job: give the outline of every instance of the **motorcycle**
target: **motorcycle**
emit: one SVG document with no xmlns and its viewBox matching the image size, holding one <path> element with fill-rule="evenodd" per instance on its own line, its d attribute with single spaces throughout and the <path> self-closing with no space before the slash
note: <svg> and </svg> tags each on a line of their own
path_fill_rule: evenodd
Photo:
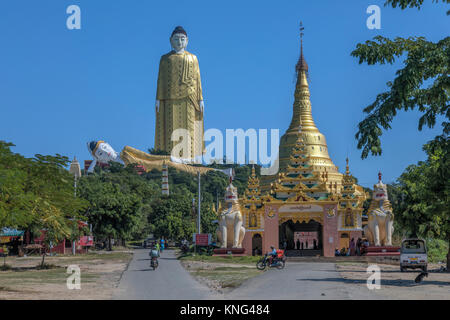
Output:
<svg viewBox="0 0 450 320">
<path fill-rule="evenodd" d="M 269 258 L 271 257 L 267 254 L 265 254 L 265 256 L 260 259 L 257 263 L 256 266 L 258 270 L 263 270 L 267 267 L 272 268 L 276 268 L 280 270 L 284 268 L 285 266 L 285 259 L 283 256 L 282 258 L 276 257 L 272 259 L 272 263 L 269 263 Z"/>
<path fill-rule="evenodd" d="M 152 257 L 151 259 L 151 263 L 150 265 L 153 269 L 154 270 L 158 267 L 159 263 L 158 264 L 158 259 L 156 257 Z"/>
<path fill-rule="evenodd" d="M 189 251 L 189 246 L 186 244 L 182 244 L 181 246 L 181 250 L 183 254 L 187 254 Z"/>
</svg>

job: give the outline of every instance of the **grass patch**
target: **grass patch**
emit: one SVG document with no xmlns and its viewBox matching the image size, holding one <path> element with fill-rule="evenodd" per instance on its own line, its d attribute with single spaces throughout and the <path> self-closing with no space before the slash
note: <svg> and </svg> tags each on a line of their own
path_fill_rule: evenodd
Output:
<svg viewBox="0 0 450 320">
<path fill-rule="evenodd" d="M 85 254 L 81 254 L 73 256 L 74 255 L 68 255 L 53 257 L 46 258 L 46 260 L 53 260 L 52 258 L 63 261 L 81 261 L 86 262 L 86 260 L 121 260 L 128 261 L 132 257 L 132 253 L 126 252 L 118 252 L 109 251 L 105 252 L 94 252 Z"/>
<path fill-rule="evenodd" d="M 193 261 L 210 262 L 225 263 L 248 264 L 255 264 L 259 261 L 261 257 L 257 256 L 238 256 L 232 257 L 234 256 L 224 257 L 218 256 L 196 255 L 194 256 L 190 254 L 185 255 L 181 256 L 178 258 L 183 261 Z"/>
<path fill-rule="evenodd" d="M 193 272 L 194 276 L 199 277 L 205 278 L 216 283 L 218 283 L 221 288 L 235 288 L 241 285 L 245 281 L 249 279 L 262 273 L 263 272 L 256 269 L 252 269 L 245 267 L 235 267 L 237 268 L 229 267 L 218 267 L 211 270 L 197 270 Z"/>
<path fill-rule="evenodd" d="M 66 268 L 58 267 L 54 267 L 50 269 L 43 269 L 25 270 L 19 269 L 2 273 L 0 275 L 0 282 L 11 284 L 19 284 L 36 283 L 40 284 L 53 283 L 65 283 L 69 275 L 66 272 Z M 81 281 L 87 282 L 91 282 L 98 277 L 98 275 L 87 273 L 81 273 Z"/>
<path fill-rule="evenodd" d="M 53 264 L 45 263 L 43 264 L 44 265 L 40 264 L 35 268 L 38 270 L 45 270 L 58 268 L 59 267 Z"/>
</svg>

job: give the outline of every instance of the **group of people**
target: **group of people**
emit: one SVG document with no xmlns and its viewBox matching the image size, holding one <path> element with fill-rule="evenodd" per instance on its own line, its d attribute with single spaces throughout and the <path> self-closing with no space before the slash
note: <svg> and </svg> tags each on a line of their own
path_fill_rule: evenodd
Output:
<svg viewBox="0 0 450 320">
<path fill-rule="evenodd" d="M 302 242 L 297 238 L 297 239 L 292 245 L 292 241 L 291 244 L 291 248 L 293 245 L 293 249 L 299 250 L 310 249 L 317 250 L 318 248 L 318 244 L 316 239 L 313 239 L 312 243 L 308 243 L 308 241 Z M 284 250 L 287 250 L 288 248 L 288 242 L 285 240 L 284 239 L 283 246 Z"/>
<path fill-rule="evenodd" d="M 361 256 L 364 252 L 365 248 L 369 247 L 369 243 L 367 239 L 364 240 L 360 238 L 358 238 L 356 242 L 355 242 L 354 238 L 352 238 L 349 244 L 349 248 L 347 248 L 343 247 L 340 251 L 337 247 L 335 251 L 335 256 Z"/>
</svg>

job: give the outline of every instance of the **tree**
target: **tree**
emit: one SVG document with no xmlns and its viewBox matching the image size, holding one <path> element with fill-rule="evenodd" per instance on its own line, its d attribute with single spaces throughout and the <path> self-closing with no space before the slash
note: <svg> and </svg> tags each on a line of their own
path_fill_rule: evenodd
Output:
<svg viewBox="0 0 450 320">
<path fill-rule="evenodd" d="M 0 140 L 0 227 L 6 226 L 10 227 L 25 228 L 38 232 L 45 231 L 44 242 L 47 248 L 53 243 L 57 243 L 65 238 L 70 237 L 73 229 L 71 224 L 81 218 L 80 213 L 86 205 L 85 201 L 73 196 L 74 192 L 72 182 L 72 178 L 69 172 L 65 169 L 69 162 L 68 158 L 60 155 L 50 156 L 36 155 L 32 158 L 26 158 L 18 154 L 12 153 L 10 149 L 14 145 Z M 45 251 L 40 265 L 44 267 Z"/>
<path fill-rule="evenodd" d="M 79 191 L 80 197 L 87 200 L 89 204 L 85 214 L 89 221 L 93 226 L 93 231 L 96 236 L 108 240 L 108 246 L 111 250 L 111 239 L 116 238 L 124 240 L 132 239 L 134 235 L 140 235 L 148 226 L 142 223 L 146 214 L 145 210 L 149 210 L 148 204 L 151 202 L 157 191 L 157 186 L 137 174 L 135 168 L 131 166 L 124 168 L 120 165 L 111 163 L 109 168 L 100 171 L 91 175 L 82 177 L 79 184 Z"/>
<path fill-rule="evenodd" d="M 191 215 L 191 202 L 189 196 L 170 195 L 156 200 L 151 205 L 152 209 L 150 214 L 148 217 L 150 222 L 154 227 L 154 233 L 156 237 L 163 237 L 166 239 L 178 240 L 186 239 L 190 239 L 196 228 L 194 220 Z"/>
<path fill-rule="evenodd" d="M 170 153 L 164 150 L 161 150 L 153 148 L 149 148 L 148 151 L 151 155 L 170 155 Z"/>
<path fill-rule="evenodd" d="M 395 199 L 398 199 L 393 204 L 397 212 L 396 219 L 397 223 L 412 234 L 428 238 L 434 238 L 446 240 L 450 244 L 450 213 L 448 201 L 450 197 L 450 142 L 447 135 L 442 135 L 431 141 L 424 146 L 424 150 L 428 156 L 428 160 L 419 162 L 417 165 L 410 165 L 400 177 Z M 447 255 L 447 271 L 450 266 L 450 248 Z"/>
<path fill-rule="evenodd" d="M 422 130 L 423 126 L 434 127 L 438 116 L 443 116 L 447 119 L 442 124 L 444 133 L 450 133 L 450 125 L 448 121 L 450 117 L 449 105 L 450 97 L 450 79 L 449 75 L 450 63 L 450 36 L 436 42 L 428 41 L 423 37 L 396 38 L 392 40 L 378 35 L 373 41 L 367 41 L 363 44 L 357 44 L 356 48 L 350 55 L 359 58 L 360 65 L 365 62 L 369 65 L 389 63 L 393 64 L 398 57 L 405 56 L 404 68 L 397 71 L 395 79 L 387 83 L 389 90 L 378 95 L 374 102 L 363 110 L 367 115 L 365 119 L 359 123 L 356 138 L 358 142 L 358 148 L 362 150 L 362 159 L 366 158 L 369 152 L 373 155 L 380 155 L 382 151 L 380 137 L 382 133 L 382 129 L 387 130 L 391 128 L 391 124 L 398 111 L 418 109 L 422 114 L 418 122 L 418 129 Z M 398 6 L 402 9 L 409 7 L 421 7 L 423 0 L 388 0 L 385 5 Z M 445 0 L 443 2 L 450 3 L 450 0 Z M 424 84 L 430 82 L 429 87 Z"/>
<path fill-rule="evenodd" d="M 32 206 L 35 195 L 31 192 L 25 192 L 25 188 L 27 180 L 27 169 L 32 162 L 21 155 L 13 153 L 10 149 L 15 144 L 0 141 L 0 230 L 4 227 L 24 227 L 30 224 L 33 218 L 31 211 Z"/>
</svg>

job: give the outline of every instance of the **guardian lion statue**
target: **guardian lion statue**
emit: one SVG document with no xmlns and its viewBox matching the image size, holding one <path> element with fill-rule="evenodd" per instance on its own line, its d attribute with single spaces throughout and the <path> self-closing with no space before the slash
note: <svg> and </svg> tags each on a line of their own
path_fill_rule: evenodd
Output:
<svg viewBox="0 0 450 320">
<path fill-rule="evenodd" d="M 368 212 L 368 225 L 364 229 L 364 233 L 371 245 L 380 246 L 392 246 L 392 236 L 394 229 L 393 224 L 394 220 L 394 216 L 391 204 L 388 199 L 387 186 L 381 182 L 381 173 L 379 173 L 379 181 L 374 187 L 373 197 Z"/>
<path fill-rule="evenodd" d="M 233 186 L 231 182 L 230 183 L 226 190 L 225 197 L 225 201 L 227 208 L 219 213 L 219 227 L 217 231 L 217 236 L 222 248 L 242 248 L 242 243 L 245 233 L 245 229 L 243 226 L 243 219 L 238 200 L 238 195 L 237 188 Z"/>
</svg>

